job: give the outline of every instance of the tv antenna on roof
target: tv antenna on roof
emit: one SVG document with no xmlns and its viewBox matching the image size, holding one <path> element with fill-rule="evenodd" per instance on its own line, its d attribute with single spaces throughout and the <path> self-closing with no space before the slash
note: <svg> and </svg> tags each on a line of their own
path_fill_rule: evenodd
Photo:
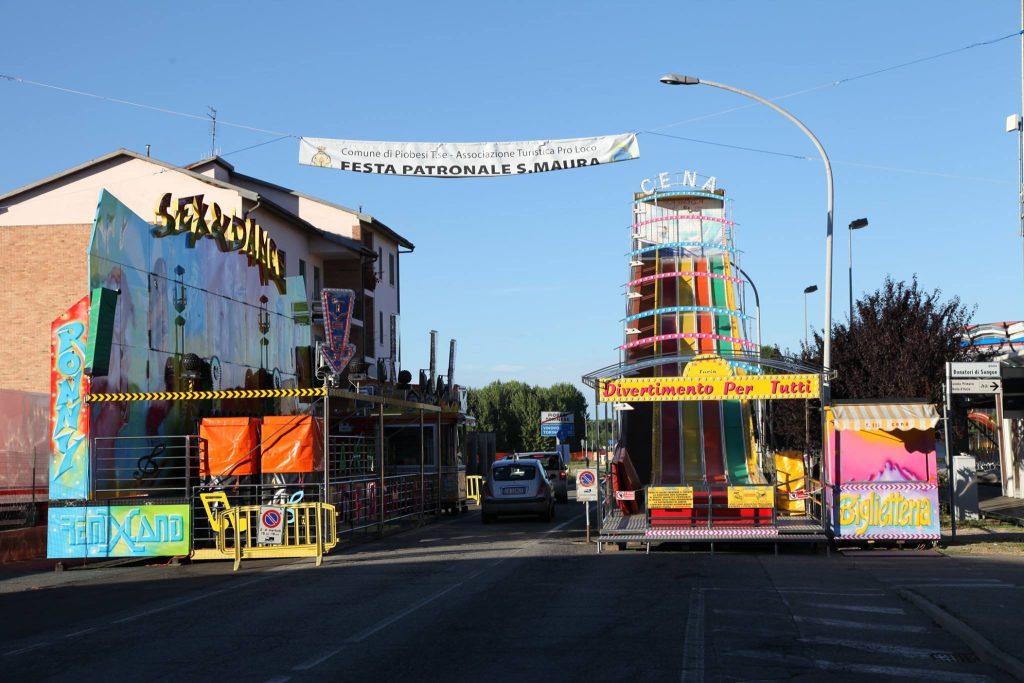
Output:
<svg viewBox="0 0 1024 683">
<path fill-rule="evenodd" d="M 216 145 L 216 134 L 217 112 L 212 106 L 208 106 L 208 114 L 207 114 L 211 121 L 210 127 L 211 139 L 211 157 L 217 156 Z"/>
</svg>

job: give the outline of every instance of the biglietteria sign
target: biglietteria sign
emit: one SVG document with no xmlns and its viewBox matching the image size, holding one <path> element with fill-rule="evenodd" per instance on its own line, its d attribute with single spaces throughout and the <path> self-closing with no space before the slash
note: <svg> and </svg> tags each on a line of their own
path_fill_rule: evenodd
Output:
<svg viewBox="0 0 1024 683">
<path fill-rule="evenodd" d="M 776 399 L 810 399 L 820 397 L 820 377 L 814 374 L 783 374 L 779 375 L 735 376 L 696 376 L 649 378 L 600 379 L 600 402 L 606 402 L 725 400 Z"/>
<path fill-rule="evenodd" d="M 526 174 L 594 166 L 639 158 L 639 149 L 635 133 L 560 140 L 456 143 L 448 142 L 398 142 L 346 140 L 302 137 L 299 144 L 299 160 L 301 164 L 370 174 L 454 178 L 485 177 Z"/>
</svg>

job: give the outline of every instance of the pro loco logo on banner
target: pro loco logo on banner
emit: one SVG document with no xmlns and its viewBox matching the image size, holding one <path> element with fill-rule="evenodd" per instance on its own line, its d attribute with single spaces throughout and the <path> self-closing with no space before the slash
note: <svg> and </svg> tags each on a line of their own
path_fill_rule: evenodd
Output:
<svg viewBox="0 0 1024 683">
<path fill-rule="evenodd" d="M 302 137 L 299 144 L 299 162 L 303 164 L 371 174 L 455 178 L 507 176 L 594 166 L 639 158 L 639 147 L 634 133 L 607 136 L 556 140 L 532 141 L 454 143 L 450 142 L 401 142 L 363 141 Z"/>
</svg>

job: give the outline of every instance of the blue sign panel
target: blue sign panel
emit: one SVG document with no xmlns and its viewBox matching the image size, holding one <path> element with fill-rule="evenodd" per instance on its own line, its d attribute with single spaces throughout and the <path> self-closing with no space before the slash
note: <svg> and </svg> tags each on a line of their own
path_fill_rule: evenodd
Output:
<svg viewBox="0 0 1024 683">
<path fill-rule="evenodd" d="M 190 549 L 190 517 L 188 505 L 179 504 L 130 506 L 94 505 L 83 507 L 51 507 L 49 511 L 47 556 L 51 558 L 132 557 L 188 555 Z"/>
</svg>

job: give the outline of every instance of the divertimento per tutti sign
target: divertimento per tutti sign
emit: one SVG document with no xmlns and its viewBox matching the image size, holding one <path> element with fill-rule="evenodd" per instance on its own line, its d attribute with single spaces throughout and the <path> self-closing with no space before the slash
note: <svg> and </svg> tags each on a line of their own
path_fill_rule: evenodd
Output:
<svg viewBox="0 0 1024 683">
<path fill-rule="evenodd" d="M 756 399 L 811 399 L 820 397 L 820 377 L 814 374 L 784 374 L 780 375 L 734 376 L 722 377 L 714 376 L 604 379 L 599 381 L 600 392 L 599 397 L 600 402 L 669 401 Z"/>
<path fill-rule="evenodd" d="M 635 133 L 571 139 L 501 142 L 400 142 L 347 140 L 302 137 L 299 143 L 299 164 L 370 174 L 454 178 L 507 176 L 595 166 L 639 158 L 639 148 Z"/>
</svg>

